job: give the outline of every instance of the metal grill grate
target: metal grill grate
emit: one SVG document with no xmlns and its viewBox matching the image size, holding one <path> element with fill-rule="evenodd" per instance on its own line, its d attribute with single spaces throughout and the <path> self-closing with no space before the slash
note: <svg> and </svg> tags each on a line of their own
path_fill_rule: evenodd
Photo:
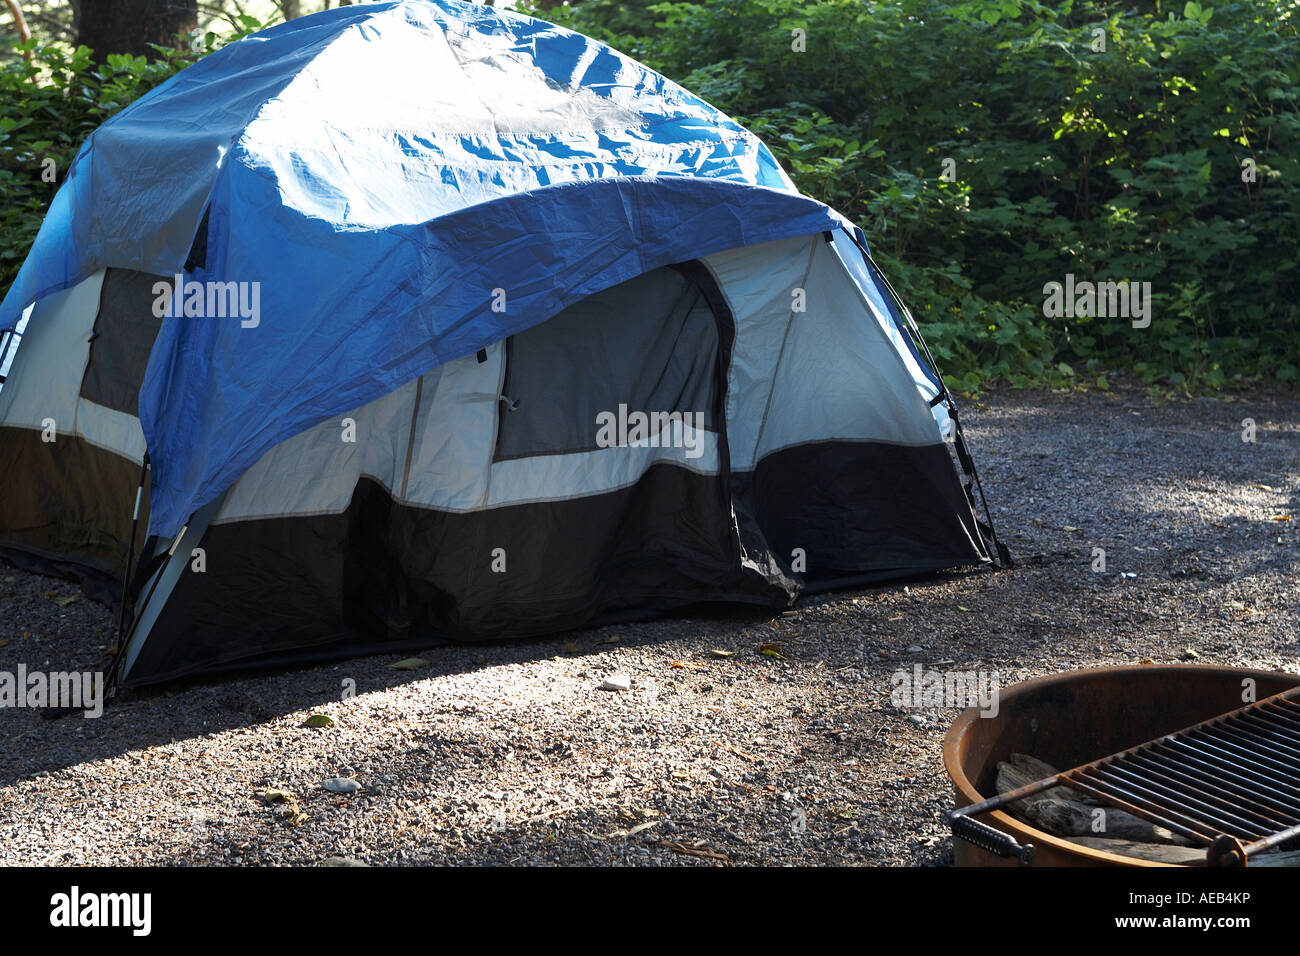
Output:
<svg viewBox="0 0 1300 956">
<path fill-rule="evenodd" d="M 1300 688 L 1295 688 L 1220 716 L 950 813 L 954 834 L 998 855 L 1018 857 L 1023 864 L 1032 860 L 1033 846 L 1022 846 L 1006 834 L 972 818 L 978 815 L 1063 784 L 1166 828 L 1208 848 L 1208 865 L 1245 865 L 1249 856 L 1300 835 Z"/>
</svg>

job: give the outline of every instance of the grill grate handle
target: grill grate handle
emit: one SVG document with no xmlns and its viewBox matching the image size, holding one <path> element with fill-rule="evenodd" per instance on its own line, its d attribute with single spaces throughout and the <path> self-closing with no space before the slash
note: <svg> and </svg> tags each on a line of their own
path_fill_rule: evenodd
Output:
<svg viewBox="0 0 1300 956">
<path fill-rule="evenodd" d="M 977 847 L 1000 857 L 1017 859 L 1021 866 L 1028 866 L 1033 861 L 1035 850 L 1032 844 L 1021 844 L 1008 834 L 984 823 L 958 812 L 951 812 L 948 821 L 954 835 Z"/>
</svg>

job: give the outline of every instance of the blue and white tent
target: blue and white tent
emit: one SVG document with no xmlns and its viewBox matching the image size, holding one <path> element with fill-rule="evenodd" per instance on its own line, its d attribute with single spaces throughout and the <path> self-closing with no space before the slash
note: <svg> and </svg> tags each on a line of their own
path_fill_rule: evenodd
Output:
<svg viewBox="0 0 1300 956">
<path fill-rule="evenodd" d="M 34 303 L 0 399 L 0 547 L 8 555 L 118 586 L 132 557 L 125 681 L 136 684 L 227 667 L 460 640 L 516 636 L 660 613 L 705 600 L 787 605 L 799 592 L 999 560 L 943 439 L 955 436 L 951 402 L 902 307 L 869 258 L 861 231 L 822 204 L 799 194 L 765 146 L 744 128 L 667 79 L 594 40 L 513 12 L 459 2 L 404 0 L 331 9 L 248 37 L 190 67 L 105 123 L 84 143 L 0 312 L 0 329 L 11 330 Z M 132 508 L 141 481 L 146 499 L 134 552 Z"/>
</svg>

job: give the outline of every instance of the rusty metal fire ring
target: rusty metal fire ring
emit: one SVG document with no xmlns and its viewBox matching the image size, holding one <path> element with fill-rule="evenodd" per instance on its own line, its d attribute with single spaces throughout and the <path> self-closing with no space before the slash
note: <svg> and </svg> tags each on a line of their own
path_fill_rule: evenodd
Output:
<svg viewBox="0 0 1300 956">
<path fill-rule="evenodd" d="M 948 731 L 943 744 L 944 765 L 954 786 L 957 809 L 977 803 L 993 792 L 997 762 L 1016 752 L 1030 753 L 1060 768 L 1074 766 L 1239 708 L 1245 681 L 1259 698 L 1300 686 L 1300 675 L 1211 665 L 1141 665 L 1083 670 L 1026 681 L 1001 690 L 997 716 L 982 717 L 976 708 L 963 712 Z M 1008 836 L 1007 845 L 1032 845 L 1033 853 L 1006 860 L 989 849 L 962 839 L 954 840 L 954 862 L 958 865 L 1017 866 L 1033 861 L 1036 865 L 1093 866 L 1167 866 L 1172 864 L 1141 860 L 1079 845 L 1040 830 L 998 809 L 983 816 L 984 823 Z"/>
</svg>

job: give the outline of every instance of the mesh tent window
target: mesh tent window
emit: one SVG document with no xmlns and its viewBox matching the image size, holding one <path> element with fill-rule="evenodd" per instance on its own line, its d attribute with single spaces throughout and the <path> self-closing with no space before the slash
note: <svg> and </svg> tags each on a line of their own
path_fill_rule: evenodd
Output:
<svg viewBox="0 0 1300 956">
<path fill-rule="evenodd" d="M 707 430 L 717 430 L 713 407 L 719 343 L 718 320 L 705 289 L 683 270 L 668 267 L 656 269 L 581 300 L 545 322 L 507 340 L 506 365 L 495 460 L 596 450 L 599 414 L 619 415 L 621 405 L 630 412 L 689 414 Z"/>
</svg>

